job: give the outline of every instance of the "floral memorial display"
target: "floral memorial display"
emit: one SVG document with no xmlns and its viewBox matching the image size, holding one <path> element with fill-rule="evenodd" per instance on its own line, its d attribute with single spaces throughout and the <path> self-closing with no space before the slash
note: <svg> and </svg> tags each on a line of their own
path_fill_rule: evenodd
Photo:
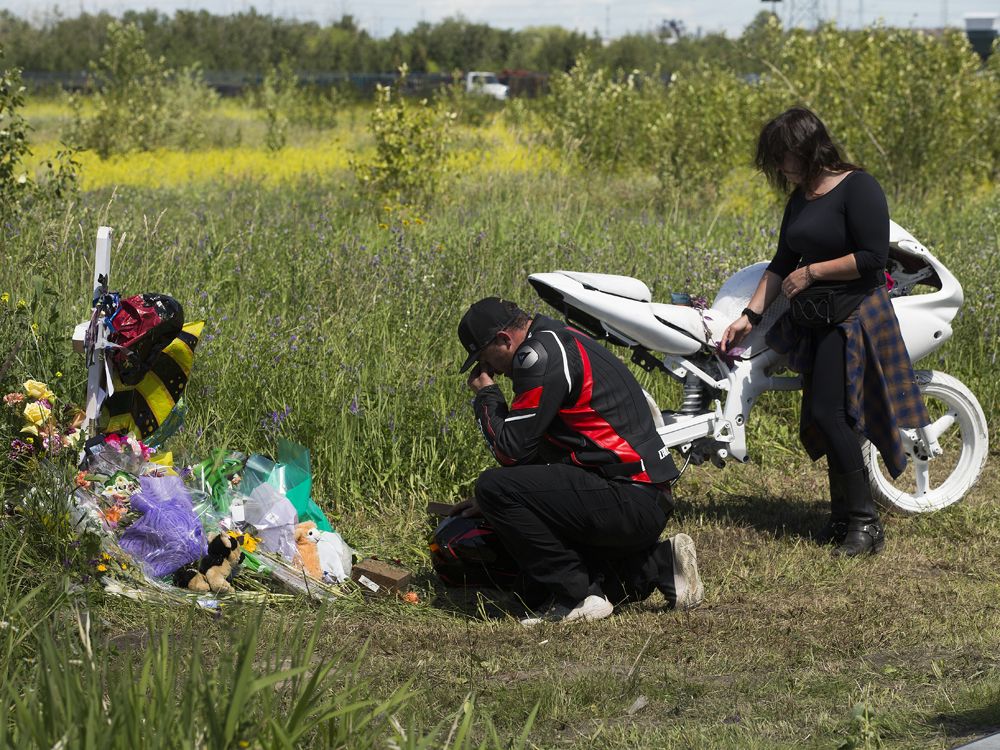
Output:
<svg viewBox="0 0 1000 750">
<path fill-rule="evenodd" d="M 97 268 L 91 321 L 78 325 L 73 342 L 85 357 L 89 375 L 84 410 L 61 397 L 46 383 L 28 378 L 19 390 L 3 395 L 2 413 L 14 435 L 7 449 L 12 462 L 43 461 L 65 451 L 79 451 L 79 463 L 69 500 L 70 520 L 77 535 L 96 535 L 101 552 L 94 562 L 106 592 L 144 601 L 193 602 L 208 609 L 218 609 L 225 597 L 247 600 L 300 593 L 321 600 L 361 594 L 350 578 L 353 553 L 312 498 L 309 450 L 287 440 L 279 440 L 277 458 L 217 448 L 205 459 L 188 464 L 178 462 L 164 444 L 182 426 L 186 407 L 183 397 L 204 323 L 185 322 L 182 303 L 164 294 L 125 295 L 107 290 L 110 261 L 110 229 L 102 228 L 98 235 Z"/>
</svg>

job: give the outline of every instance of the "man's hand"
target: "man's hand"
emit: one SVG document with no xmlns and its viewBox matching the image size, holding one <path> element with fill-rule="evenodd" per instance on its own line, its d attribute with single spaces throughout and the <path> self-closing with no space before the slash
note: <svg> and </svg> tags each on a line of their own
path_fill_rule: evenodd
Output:
<svg viewBox="0 0 1000 750">
<path fill-rule="evenodd" d="M 494 373 L 488 369 L 484 369 L 481 365 L 477 364 L 470 374 L 467 381 L 468 386 L 476 393 L 481 389 L 495 384 L 493 377 Z"/>
<path fill-rule="evenodd" d="M 452 509 L 449 515 L 454 516 L 459 515 L 463 517 L 481 517 L 482 515 L 473 498 L 456 504 Z"/>
<path fill-rule="evenodd" d="M 793 271 L 783 280 L 782 287 L 783 294 L 790 300 L 803 290 L 812 285 L 814 278 L 809 266 L 807 265 Z"/>
</svg>

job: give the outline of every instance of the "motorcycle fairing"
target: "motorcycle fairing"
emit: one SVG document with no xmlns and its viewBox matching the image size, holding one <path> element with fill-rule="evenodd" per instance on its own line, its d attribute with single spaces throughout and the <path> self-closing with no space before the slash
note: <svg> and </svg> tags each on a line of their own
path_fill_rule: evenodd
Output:
<svg viewBox="0 0 1000 750">
<path fill-rule="evenodd" d="M 767 263 L 759 263 L 744 269 L 733 276 L 724 284 L 711 308 L 704 310 L 689 306 L 651 302 L 648 287 L 638 279 L 616 275 L 560 271 L 529 275 L 529 281 L 542 299 L 574 321 L 595 333 L 609 335 L 619 343 L 626 345 L 638 344 L 650 350 L 675 355 L 691 355 L 706 347 L 714 347 L 727 327 L 740 313 L 747 303 Z M 743 356 L 748 357 L 764 349 L 763 336 L 769 326 L 787 308 L 787 303 L 778 303 L 769 310 L 764 322 L 746 342 Z"/>
</svg>

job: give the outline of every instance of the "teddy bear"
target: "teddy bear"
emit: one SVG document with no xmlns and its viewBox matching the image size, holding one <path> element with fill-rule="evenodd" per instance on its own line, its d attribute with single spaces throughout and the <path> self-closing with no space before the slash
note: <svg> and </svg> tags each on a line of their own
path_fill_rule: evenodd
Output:
<svg viewBox="0 0 1000 750">
<path fill-rule="evenodd" d="M 173 580 L 176 586 L 199 592 L 212 592 L 216 594 L 226 594 L 232 591 L 231 580 L 236 573 L 239 564 L 245 558 L 241 548 L 239 538 L 224 532 L 210 535 L 208 545 L 208 553 L 195 565 L 185 566 L 174 573 Z"/>
<path fill-rule="evenodd" d="M 295 526 L 294 538 L 302 569 L 310 576 L 318 580 L 322 578 L 323 573 L 316 541 L 311 534 L 318 529 L 313 521 L 305 521 Z"/>
</svg>

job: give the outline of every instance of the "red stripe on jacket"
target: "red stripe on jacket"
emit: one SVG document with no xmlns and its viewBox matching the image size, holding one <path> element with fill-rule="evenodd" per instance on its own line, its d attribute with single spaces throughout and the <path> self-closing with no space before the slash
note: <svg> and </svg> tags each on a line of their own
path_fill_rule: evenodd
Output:
<svg viewBox="0 0 1000 750">
<path fill-rule="evenodd" d="M 522 393 L 516 396 L 511 404 L 511 410 L 533 409 L 539 406 L 543 390 L 543 386 L 538 386 Z"/>
<path fill-rule="evenodd" d="M 618 456 L 622 463 L 639 462 L 641 458 L 628 442 L 618 434 L 610 424 L 594 410 L 591 404 L 593 385 L 592 370 L 589 358 L 582 343 L 577 339 L 576 343 L 583 363 L 583 379 L 579 398 L 573 407 L 560 410 L 559 415 L 568 426 L 584 435 L 594 443 Z"/>
</svg>

